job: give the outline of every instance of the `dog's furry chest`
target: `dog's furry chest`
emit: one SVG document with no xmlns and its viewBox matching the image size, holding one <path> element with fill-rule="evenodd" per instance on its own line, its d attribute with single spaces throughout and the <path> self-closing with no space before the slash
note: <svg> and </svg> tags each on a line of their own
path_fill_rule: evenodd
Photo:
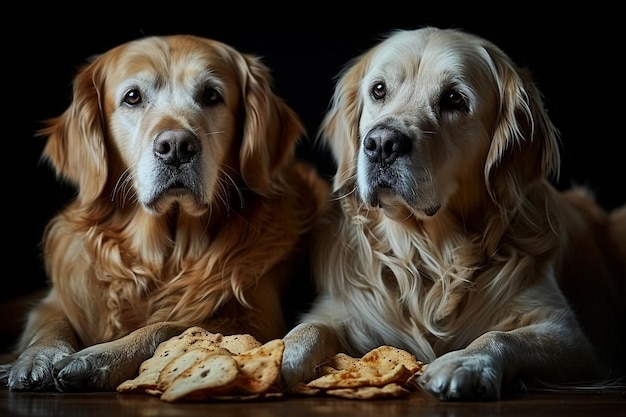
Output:
<svg viewBox="0 0 626 417">
<path fill-rule="evenodd" d="M 65 252 L 56 251 L 45 259 L 53 283 L 60 288 L 73 288 L 73 291 L 60 291 L 61 302 L 69 317 L 81 317 L 73 324 L 84 334 L 97 335 L 97 341 L 115 338 L 148 323 L 169 320 L 186 320 L 194 323 L 211 316 L 233 296 L 233 288 L 244 288 L 245 282 L 231 282 L 232 270 L 224 267 L 225 254 L 215 242 L 217 238 L 207 236 L 206 221 L 199 224 L 178 221 L 173 233 L 158 232 L 173 229 L 166 224 L 166 219 L 149 218 L 137 228 L 111 228 L 107 223 L 87 226 L 77 224 L 76 217 L 67 222 L 68 217 L 60 216 L 51 223 L 45 241 L 45 245 L 65 247 Z M 134 227 L 138 224 L 136 220 L 128 224 Z M 105 298 L 107 303 L 97 301 Z"/>
<path fill-rule="evenodd" d="M 469 342 L 484 330 L 461 317 L 468 317 L 468 312 L 478 311 L 483 301 L 482 287 L 494 272 L 485 268 L 480 249 L 475 246 L 474 240 L 460 233 L 442 245 L 437 245 L 426 235 L 397 222 L 386 219 L 380 222 L 369 222 L 353 217 L 354 221 L 337 227 L 340 233 L 327 243 L 335 246 L 327 253 L 337 253 L 339 258 L 329 258 L 323 271 L 318 272 L 318 276 L 329 277 L 322 282 L 334 294 L 344 294 L 347 314 L 361 323 L 350 327 L 357 329 L 356 333 L 369 333 L 368 337 L 356 336 L 351 344 L 358 344 L 357 340 L 376 340 L 380 343 L 394 343 L 416 352 L 422 352 L 426 358 Z M 362 350 L 373 346 L 361 346 Z"/>
</svg>

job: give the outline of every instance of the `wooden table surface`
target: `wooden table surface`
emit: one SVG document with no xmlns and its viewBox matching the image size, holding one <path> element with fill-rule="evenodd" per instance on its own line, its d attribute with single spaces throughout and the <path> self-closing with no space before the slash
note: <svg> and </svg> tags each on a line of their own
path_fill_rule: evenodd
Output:
<svg viewBox="0 0 626 417">
<path fill-rule="evenodd" d="M 419 393 L 404 398 L 387 400 L 352 400 L 327 397 L 285 397 L 274 400 L 235 402 L 167 403 L 154 396 L 138 394 L 102 393 L 50 393 L 12 392 L 3 387 L 0 391 L 0 416 L 28 416 L 33 417 L 56 416 L 97 416 L 117 417 L 132 416 L 136 417 L 175 416 L 267 417 L 271 416 L 302 417 L 320 416 L 335 417 L 348 416 L 352 417 L 373 416 L 379 417 L 424 416 L 445 416 L 449 417 L 484 416 L 579 417 L 626 416 L 626 390 L 607 391 L 526 393 L 505 398 L 499 401 L 481 402 L 442 402 Z"/>
<path fill-rule="evenodd" d="M 266 401 L 230 402 L 168 403 L 155 396 L 145 394 L 93 393 L 12 392 L 0 381 L 0 417 L 9 416 L 48 417 L 55 416 L 74 417 L 78 416 L 101 417 L 150 417 L 169 416 L 202 417 L 268 417 L 273 416 L 296 417 L 363 417 L 367 416 L 382 417 L 423 417 L 428 416 L 463 417 L 502 416 L 553 417 L 626 417 L 626 388 L 617 388 L 606 391 L 593 390 L 574 392 L 537 392 L 509 395 L 498 401 L 454 402 L 442 402 L 417 392 L 408 397 L 388 400 L 352 400 L 327 397 L 286 397 Z M 4 341 L 0 352 L 5 352 L 7 346 L 15 340 L 20 329 L 15 320 L 7 320 L 0 327 L 0 341 Z M 0 316 L 11 317 L 25 308 L 23 303 L 0 304 Z M 14 359 L 13 355 L 0 354 L 0 363 L 7 363 Z"/>
</svg>

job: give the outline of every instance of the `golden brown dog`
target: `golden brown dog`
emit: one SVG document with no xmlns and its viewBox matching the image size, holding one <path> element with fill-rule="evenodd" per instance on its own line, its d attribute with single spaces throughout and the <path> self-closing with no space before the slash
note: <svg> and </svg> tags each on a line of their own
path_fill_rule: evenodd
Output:
<svg viewBox="0 0 626 417">
<path fill-rule="evenodd" d="M 557 191 L 550 181 L 560 164 L 558 135 L 542 104 L 540 93 L 529 75 L 491 42 L 460 30 L 428 28 L 396 32 L 348 64 L 339 77 L 329 110 L 319 134 L 336 159 L 337 169 L 333 184 L 337 201 L 319 232 L 312 263 L 320 294 L 313 308 L 285 338 L 282 378 L 290 385 L 313 378 L 317 364 L 341 350 L 356 357 L 384 343 L 406 349 L 429 364 L 418 382 L 424 390 L 441 399 L 498 398 L 505 388 L 538 382 L 553 384 L 585 383 L 624 375 L 624 290 L 625 268 L 612 239 L 626 239 L 626 235 L 608 232 L 610 216 L 597 206 L 586 190 Z"/>
<path fill-rule="evenodd" d="M 151 355 L 159 343 L 193 325 L 224 334 L 249 333 L 262 342 L 282 337 L 287 329 L 281 306 L 281 293 L 296 272 L 313 219 L 327 200 L 327 186 L 312 169 L 295 160 L 295 147 L 305 130 L 297 114 L 273 93 L 269 69 L 256 58 L 213 40 L 183 35 L 140 39 L 123 44 L 95 58 L 79 71 L 74 81 L 73 100 L 64 114 L 48 122 L 42 133 L 48 137 L 43 156 L 62 178 L 76 185 L 77 197 L 48 224 L 43 241 L 45 265 L 52 287 L 43 301 L 31 312 L 18 347 L 19 358 L 2 368 L 11 390 L 114 390 L 119 383 L 137 374 L 139 364 Z"/>
</svg>

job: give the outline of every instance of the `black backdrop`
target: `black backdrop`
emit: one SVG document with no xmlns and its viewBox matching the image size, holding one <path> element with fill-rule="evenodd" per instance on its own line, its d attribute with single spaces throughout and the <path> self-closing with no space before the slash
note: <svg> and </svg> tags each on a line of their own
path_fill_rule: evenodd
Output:
<svg viewBox="0 0 626 417">
<path fill-rule="evenodd" d="M 623 41 L 619 26 L 610 23 L 621 13 L 611 9 L 560 10 L 552 17 L 528 4 L 487 11 L 466 10 L 455 14 L 456 6 L 446 3 L 437 10 L 423 10 L 416 3 L 409 11 L 384 2 L 373 7 L 360 3 L 362 10 L 354 10 L 355 5 L 343 7 L 353 15 L 338 16 L 336 9 L 285 9 L 262 15 L 261 11 L 242 15 L 249 7 L 242 5 L 230 11 L 212 10 L 209 4 L 201 9 L 170 4 L 168 9 L 129 11 L 124 6 L 96 5 L 88 12 L 53 10 L 36 10 L 4 16 L 3 32 L 4 126 L 3 192 L 4 244 L 3 299 L 26 293 L 45 284 L 38 244 L 45 223 L 72 194 L 72 190 L 57 183 L 51 171 L 38 162 L 44 142 L 33 135 L 42 120 L 60 114 L 69 103 L 71 78 L 88 56 L 102 52 L 119 43 L 146 35 L 189 33 L 215 38 L 231 44 L 240 50 L 261 56 L 273 72 L 277 91 L 301 116 L 310 134 L 314 133 L 331 96 L 334 77 L 348 60 L 372 46 L 380 35 L 397 28 L 411 29 L 426 25 L 463 28 L 494 41 L 520 64 L 530 68 L 543 94 L 552 119 L 562 133 L 563 163 L 559 188 L 574 183 L 592 185 L 602 205 L 610 209 L 626 201 L 626 188 L 624 184 L 623 81 Z M 323 170 L 327 168 L 325 155 L 319 155 Z"/>
</svg>

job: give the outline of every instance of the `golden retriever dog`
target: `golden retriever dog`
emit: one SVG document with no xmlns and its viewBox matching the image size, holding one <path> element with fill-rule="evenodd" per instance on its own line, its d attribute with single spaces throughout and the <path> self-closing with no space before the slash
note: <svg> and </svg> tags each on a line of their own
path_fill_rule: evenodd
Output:
<svg viewBox="0 0 626 417">
<path fill-rule="evenodd" d="M 462 30 L 425 27 L 416 30 L 396 30 L 349 63 L 339 75 L 327 115 L 321 123 L 319 137 L 336 159 L 337 169 L 332 183 L 336 201 L 316 235 L 312 264 L 319 294 L 314 306 L 284 338 L 283 379 L 288 386 L 312 379 L 317 365 L 340 350 L 357 357 L 384 343 L 405 349 L 429 365 L 416 382 L 426 392 L 442 400 L 469 399 L 497 399 L 510 388 L 613 382 L 624 374 L 625 335 L 624 306 L 625 266 L 613 239 L 626 239 L 607 230 L 612 216 L 600 208 L 587 190 L 575 189 L 559 192 L 551 181 L 558 174 L 560 138 L 543 105 L 542 98 L 527 69 L 522 68 L 493 43 Z"/>
<path fill-rule="evenodd" d="M 40 133 L 48 138 L 42 155 L 61 177 L 77 187 L 77 196 L 47 225 L 42 244 L 45 266 L 52 288 L 42 301 L 31 311 L 17 349 L 17 360 L 2 367 L 10 390 L 107 391 L 137 374 L 140 363 L 152 355 L 158 344 L 194 325 L 222 334 L 250 333 L 261 342 L 284 336 L 288 326 L 282 296 L 299 269 L 316 213 L 328 199 L 328 185 L 313 168 L 296 159 L 296 145 L 305 133 L 300 117 L 273 90 L 273 81 L 268 68 L 255 56 L 244 54 L 220 42 L 195 36 L 175 35 L 137 39 L 114 48 L 87 62 L 74 78 L 72 102 L 63 114 L 49 121 Z"/>
</svg>

